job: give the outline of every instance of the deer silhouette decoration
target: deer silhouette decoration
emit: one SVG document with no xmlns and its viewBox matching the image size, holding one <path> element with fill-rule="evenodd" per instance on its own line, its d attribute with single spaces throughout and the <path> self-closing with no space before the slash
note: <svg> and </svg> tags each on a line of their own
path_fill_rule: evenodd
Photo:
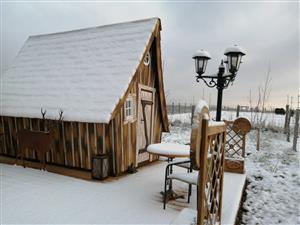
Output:
<svg viewBox="0 0 300 225">
<path fill-rule="evenodd" d="M 16 162 L 19 155 L 20 156 L 21 156 L 22 163 L 24 168 L 25 168 L 24 157 L 26 149 L 30 149 L 35 150 L 35 151 L 40 162 L 42 163 L 41 168 L 45 170 L 46 165 L 45 156 L 46 152 L 50 151 L 52 145 L 54 140 L 54 137 L 55 129 L 57 129 L 60 123 L 63 119 L 63 112 L 61 109 L 59 112 L 59 119 L 55 120 L 54 124 L 50 125 L 48 129 L 48 131 L 35 131 L 27 129 L 24 129 L 16 132 L 15 136 L 18 141 L 19 145 L 19 147 L 18 151 L 16 155 Z M 44 111 L 41 109 L 43 119 L 44 123 L 45 121 L 46 110 Z"/>
</svg>

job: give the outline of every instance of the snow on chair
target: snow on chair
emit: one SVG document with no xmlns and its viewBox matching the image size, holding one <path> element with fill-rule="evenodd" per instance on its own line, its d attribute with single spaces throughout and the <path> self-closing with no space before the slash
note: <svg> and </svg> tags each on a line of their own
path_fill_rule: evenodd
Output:
<svg viewBox="0 0 300 225">
<path fill-rule="evenodd" d="M 163 207 L 165 210 L 166 203 L 168 197 L 166 193 L 173 193 L 172 188 L 172 180 L 177 180 L 189 184 L 188 195 L 188 203 L 190 202 L 190 198 L 191 194 L 192 186 L 193 185 L 197 186 L 198 182 L 198 174 L 197 170 L 199 170 L 200 166 L 200 152 L 201 148 L 200 148 L 202 128 L 202 123 L 203 119 L 209 120 L 209 111 L 208 106 L 206 102 L 201 99 L 197 104 L 195 108 L 193 119 L 190 143 L 190 159 L 183 161 L 176 162 L 172 162 L 167 165 L 165 174 L 164 195 L 164 202 Z M 173 173 L 173 166 L 180 166 L 188 169 L 188 173 Z M 191 170 L 195 170 L 194 172 Z"/>
</svg>

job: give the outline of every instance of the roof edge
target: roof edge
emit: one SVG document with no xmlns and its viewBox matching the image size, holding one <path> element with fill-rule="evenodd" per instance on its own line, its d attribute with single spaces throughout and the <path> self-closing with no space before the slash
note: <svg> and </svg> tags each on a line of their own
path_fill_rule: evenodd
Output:
<svg viewBox="0 0 300 225">
<path fill-rule="evenodd" d="M 123 22 L 108 24 L 98 26 L 94 26 L 85 28 L 78 29 L 66 31 L 56 32 L 52 33 L 40 34 L 34 35 L 30 35 L 27 40 L 30 39 L 34 38 L 38 38 L 48 36 L 64 34 L 69 33 L 81 31 L 84 31 L 92 29 L 102 28 L 107 27 L 111 27 L 124 24 L 133 23 L 138 23 L 153 20 L 160 20 L 160 18 L 158 17 L 152 17 L 150 18 L 138 20 L 135 20 Z"/>
</svg>

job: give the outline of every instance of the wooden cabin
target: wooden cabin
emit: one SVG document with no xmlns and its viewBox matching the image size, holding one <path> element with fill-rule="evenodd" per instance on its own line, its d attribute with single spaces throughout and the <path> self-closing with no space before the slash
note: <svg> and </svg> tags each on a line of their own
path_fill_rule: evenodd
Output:
<svg viewBox="0 0 300 225">
<path fill-rule="evenodd" d="M 55 133 L 55 140 L 51 151 L 46 153 L 46 164 L 58 165 L 91 171 L 93 157 L 105 153 L 109 158 L 110 175 L 118 175 L 132 166 L 136 167 L 155 160 L 144 150 L 148 144 L 160 142 L 162 132 L 168 132 L 168 122 L 163 81 L 160 39 L 161 23 L 159 17 L 142 20 L 45 35 L 30 36 L 12 64 L 1 76 L 2 81 L 0 130 L 2 134 L 0 141 L 0 155 L 15 157 L 19 142 L 14 137 L 14 132 L 24 129 L 47 131 L 47 126 L 42 119 L 41 108 L 47 111 L 46 120 L 55 120 L 58 116 L 59 109 L 63 109 L 63 121 Z M 36 155 L 33 150 L 28 149 L 25 158 L 32 161 L 36 160 Z"/>
</svg>

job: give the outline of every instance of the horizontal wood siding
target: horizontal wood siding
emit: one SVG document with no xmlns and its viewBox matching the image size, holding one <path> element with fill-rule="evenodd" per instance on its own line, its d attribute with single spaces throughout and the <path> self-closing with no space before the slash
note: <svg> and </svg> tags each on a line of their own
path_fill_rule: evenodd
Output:
<svg viewBox="0 0 300 225">
<path fill-rule="evenodd" d="M 109 133 L 109 129 L 108 125 L 91 123 L 67 122 L 64 122 L 54 131 L 54 142 L 52 148 L 46 155 L 46 162 L 49 164 L 56 164 L 88 170 L 92 170 L 92 157 L 101 153 L 105 153 L 110 154 L 110 148 L 111 146 L 109 136 L 103 133 Z M 18 146 L 17 139 L 13 136 L 18 130 L 27 129 L 43 131 L 47 131 L 47 122 L 44 123 L 42 119 L 20 118 L 1 116 L 0 119 L 0 133 L 2 133 L 0 140 L 0 154 L 3 155 L 15 157 Z M 25 154 L 25 159 L 32 160 L 37 160 L 35 151 L 28 149 Z"/>
</svg>

